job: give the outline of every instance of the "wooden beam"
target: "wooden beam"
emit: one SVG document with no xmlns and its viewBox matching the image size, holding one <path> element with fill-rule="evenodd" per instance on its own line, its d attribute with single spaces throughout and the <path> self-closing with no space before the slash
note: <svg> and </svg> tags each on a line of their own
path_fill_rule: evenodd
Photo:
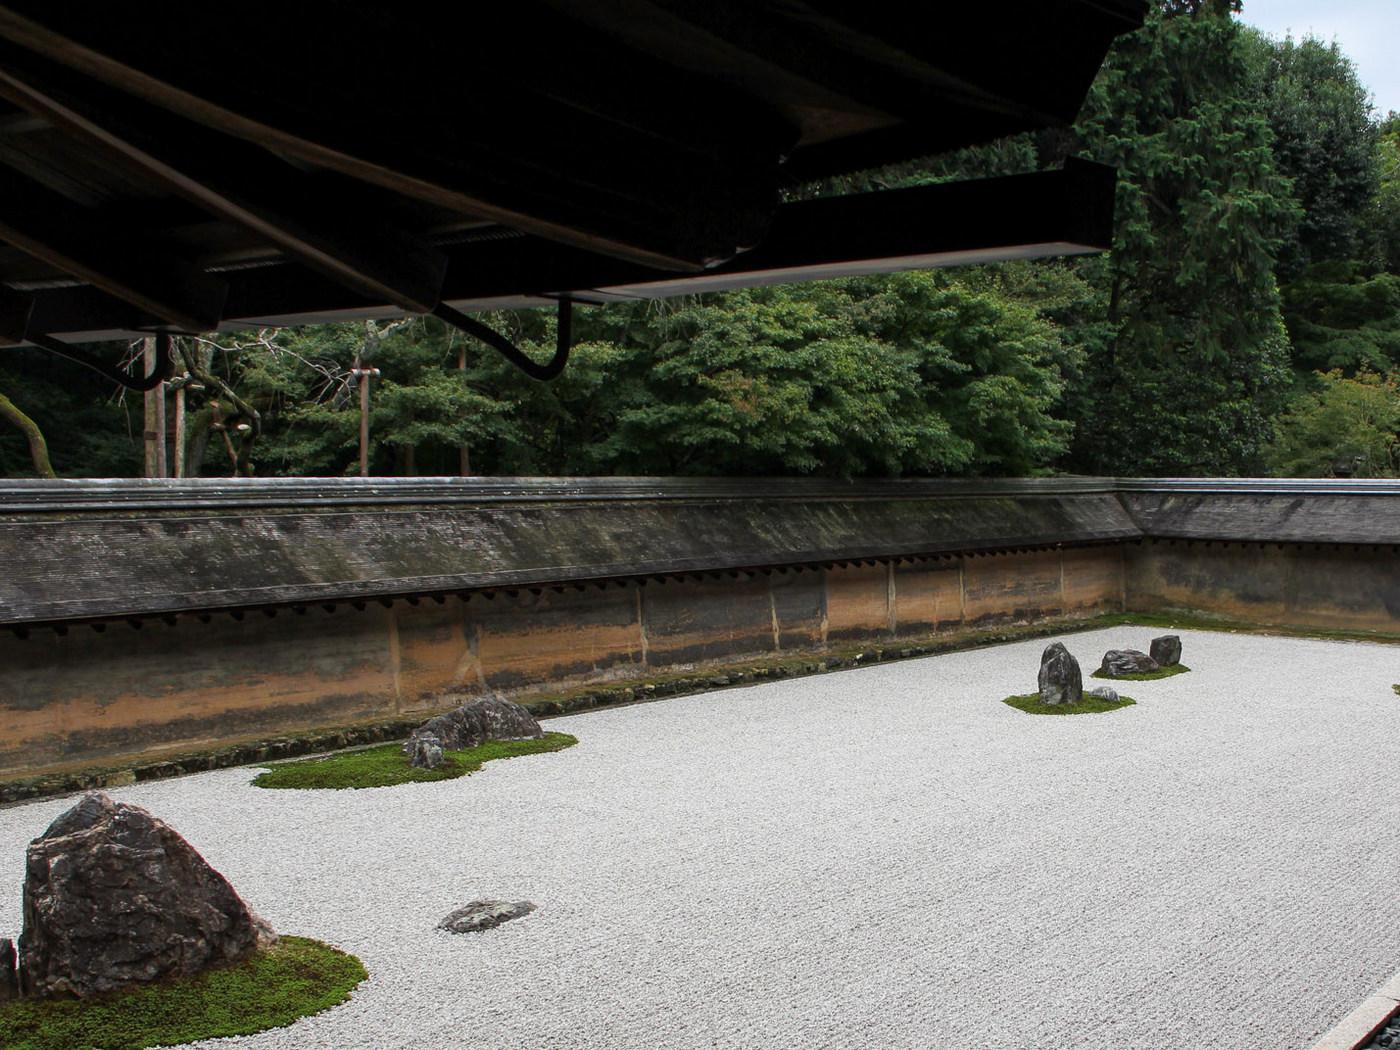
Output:
<svg viewBox="0 0 1400 1050">
<path fill-rule="evenodd" d="M 605 115 L 606 98 L 592 112 L 563 102 L 578 67 L 536 73 L 519 65 L 530 57 L 517 49 L 502 58 L 489 33 L 442 33 L 419 48 L 434 57 L 410 76 L 388 73 L 382 39 L 368 31 L 393 16 L 372 7 L 347 7 L 340 46 L 317 51 L 325 68 L 285 70 L 277 92 L 261 91 L 238 78 L 209 76 L 211 48 L 231 67 L 237 46 L 251 52 L 244 60 L 262 60 L 261 47 L 225 38 L 182 50 L 192 31 L 184 16 L 171 20 L 144 6 L 129 26 L 104 25 L 102 38 L 59 8 L 41 10 L 17 3 L 0 8 L 0 39 L 187 119 L 285 156 L 426 202 L 558 241 L 662 269 L 694 272 L 759 243 L 778 201 L 779 161 L 796 136 L 759 101 L 696 78 L 651 85 L 676 100 L 670 136 L 637 131 L 644 114 Z M 611 61 L 588 74 L 621 83 L 645 57 L 614 45 Z M 709 108 L 701 143 L 683 149 L 685 129 Z M 278 24 L 311 18 L 295 4 L 267 13 Z M 511 75 L 496 83 L 479 68 L 508 66 Z M 541 94 L 531 83 L 551 76 L 551 91 Z M 727 123 L 734 125 L 728 143 L 713 141 Z M 347 69 L 348 57 L 364 58 L 356 70 Z M 646 81 L 635 82 L 631 93 L 647 92 Z M 472 90 L 467 77 L 482 79 L 481 90 Z M 168 78 L 147 72 L 158 64 Z"/>
<path fill-rule="evenodd" d="M 220 217 L 262 236 L 305 265 L 373 298 L 383 299 L 408 312 L 427 313 L 437 304 L 447 258 L 425 241 L 365 214 L 331 214 L 305 177 L 280 162 L 259 163 L 263 158 L 245 158 L 245 164 L 221 163 L 225 181 L 205 175 L 193 178 L 173 156 L 175 149 L 151 145 L 152 138 L 143 146 L 105 126 L 90 108 L 72 99 L 59 100 L 51 90 L 32 83 L 0 67 L 0 95 L 87 143 L 100 154 L 135 167 L 155 184 Z M 249 164 L 260 170 L 263 193 L 275 193 L 274 201 L 258 200 L 239 190 L 234 180 L 250 182 Z M 179 128 L 165 128 L 166 142 L 180 143 Z M 276 166 L 286 173 L 271 187 L 268 169 Z M 107 111 L 121 104 L 108 99 Z"/>
<path fill-rule="evenodd" d="M 766 244 L 704 274 L 678 275 L 526 237 L 446 246 L 450 261 L 443 299 L 462 311 L 553 305 L 559 295 L 584 303 L 626 298 L 656 298 L 770 283 L 1019 258 L 1103 251 L 1111 242 L 1115 176 L 1111 168 L 1080 162 L 1057 171 L 790 203 L 780 210 Z M 393 306 L 358 296 L 318 275 L 289 266 L 273 266 L 231 273 L 226 327 L 308 323 L 397 316 Z M 101 304 L 92 289 L 71 288 L 35 291 L 35 321 L 76 338 L 117 338 L 124 332 L 125 314 Z"/>
<path fill-rule="evenodd" d="M 207 275 L 187 261 L 175 257 L 131 231 L 111 226 L 90 211 L 0 166 L 0 239 L 76 278 L 114 296 L 180 330 L 194 332 L 211 331 L 219 326 L 227 288 L 223 281 Z"/>
</svg>

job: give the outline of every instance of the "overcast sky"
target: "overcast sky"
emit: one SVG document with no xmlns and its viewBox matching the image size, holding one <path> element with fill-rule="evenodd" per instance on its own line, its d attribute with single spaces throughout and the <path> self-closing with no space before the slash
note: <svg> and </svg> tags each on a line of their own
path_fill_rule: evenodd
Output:
<svg viewBox="0 0 1400 1050">
<path fill-rule="evenodd" d="M 1400 0 L 1244 0 L 1241 19 L 1274 37 L 1291 33 L 1295 38 L 1310 35 L 1329 41 L 1335 40 L 1356 65 L 1361 79 L 1371 91 L 1376 108 L 1383 117 L 1390 110 L 1400 111 Z"/>
</svg>

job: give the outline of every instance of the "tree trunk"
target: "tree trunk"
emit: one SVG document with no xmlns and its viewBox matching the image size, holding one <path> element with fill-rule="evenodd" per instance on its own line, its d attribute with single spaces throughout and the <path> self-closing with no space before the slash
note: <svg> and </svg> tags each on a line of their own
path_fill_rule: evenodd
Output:
<svg viewBox="0 0 1400 1050">
<path fill-rule="evenodd" d="M 459 476 L 464 477 L 470 476 L 471 472 L 469 446 L 464 443 L 459 448 Z M 467 365 L 466 352 L 466 347 L 464 343 L 459 350 L 457 367 L 460 372 L 465 373 Z"/>
<path fill-rule="evenodd" d="M 12 423 L 23 432 L 28 442 L 31 457 L 35 471 L 41 478 L 56 478 L 56 474 L 50 462 L 46 441 L 38 425 L 15 405 L 4 395 L 0 393 L 0 416 Z"/>
<path fill-rule="evenodd" d="M 173 450 L 174 462 L 173 474 L 177 478 L 184 478 L 186 473 L 186 392 L 183 385 L 175 391 L 175 416 Z"/>
<path fill-rule="evenodd" d="M 163 382 L 144 394 L 145 476 L 157 478 L 168 477 L 165 389 Z M 154 371 L 157 364 L 157 342 L 154 337 L 147 337 L 144 341 L 144 362 L 148 372 Z"/>
</svg>

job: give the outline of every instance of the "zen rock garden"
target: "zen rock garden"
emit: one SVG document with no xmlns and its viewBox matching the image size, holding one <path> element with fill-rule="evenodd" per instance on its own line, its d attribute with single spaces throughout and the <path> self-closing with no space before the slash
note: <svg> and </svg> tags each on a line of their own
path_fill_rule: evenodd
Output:
<svg viewBox="0 0 1400 1050">
<path fill-rule="evenodd" d="M 305 952 L 308 945 L 341 961 L 341 984 L 309 989 L 313 1006 L 247 1024 L 248 1033 L 279 1026 L 344 999 L 366 973 L 357 959 L 307 938 L 282 938 L 248 906 L 230 884 L 175 830 L 143 808 L 94 792 L 60 815 L 27 849 L 22 898 L 23 923 L 18 945 L 0 938 L 0 1004 L 74 999 L 106 1004 L 114 997 L 248 965 L 283 943 Z M 536 741 L 548 736 L 524 707 L 493 694 L 474 699 L 421 725 L 402 747 L 399 762 L 426 769 L 442 766 L 446 756 L 494 741 Z M 480 933 L 535 911 L 533 902 L 480 899 L 451 911 L 435 927 L 449 933 Z M 312 985 L 303 966 L 291 975 L 293 984 Z M 212 1030 L 228 1035 L 225 1019 Z"/>
<path fill-rule="evenodd" d="M 1115 689 L 1104 685 L 1085 691 L 1080 664 L 1061 641 L 1045 647 L 1041 657 L 1037 683 L 1038 693 L 1007 698 L 1006 703 L 1028 713 L 1045 714 L 1096 713 L 1134 704 L 1135 700 L 1120 695 Z M 1130 649 L 1108 650 L 1095 677 L 1140 680 L 1164 677 L 1187 669 L 1179 664 L 1183 645 L 1177 635 L 1168 635 L 1154 639 L 1150 645 L 1150 654 Z"/>
</svg>

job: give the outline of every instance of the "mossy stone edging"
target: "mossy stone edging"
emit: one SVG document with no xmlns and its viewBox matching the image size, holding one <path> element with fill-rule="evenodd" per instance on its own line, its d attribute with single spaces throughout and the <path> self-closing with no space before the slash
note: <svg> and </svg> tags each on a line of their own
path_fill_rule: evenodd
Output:
<svg viewBox="0 0 1400 1050">
<path fill-rule="evenodd" d="M 285 736 L 212 750 L 187 753 L 129 766 L 92 769 L 0 782 L 0 804 L 10 804 L 81 791 L 97 790 L 254 763 L 332 751 L 406 738 L 422 720 L 397 720 L 348 727 L 302 736 Z"/>
<path fill-rule="evenodd" d="M 193 977 L 158 983 L 94 999 L 20 999 L 0 1003 L 0 1045 L 11 1050 L 138 1050 L 146 1047 L 181 1044 L 204 1039 L 251 1034 L 287 1025 L 345 1002 L 368 974 L 360 959 L 321 942 L 301 937 L 283 936 L 276 945 L 239 964 L 210 970 Z"/>
<path fill-rule="evenodd" d="M 401 784 L 434 782 L 466 776 L 480 769 L 488 761 L 555 752 L 576 745 L 577 738 L 569 734 L 550 732 L 541 737 L 512 740 L 491 740 L 472 748 L 445 751 L 443 763 L 431 769 L 412 766 L 398 744 L 335 753 L 324 757 L 281 763 L 254 778 L 253 786 L 274 790 L 321 789 L 366 789 L 396 786 Z"/>
<path fill-rule="evenodd" d="M 1137 704 L 1133 698 L 1120 695 L 1117 700 L 1108 700 L 1085 692 L 1078 704 L 1046 704 L 1041 701 L 1039 692 L 1005 698 L 1002 702 L 1027 714 L 1040 715 L 1072 715 L 1098 713 L 1104 713 Z"/>
</svg>

